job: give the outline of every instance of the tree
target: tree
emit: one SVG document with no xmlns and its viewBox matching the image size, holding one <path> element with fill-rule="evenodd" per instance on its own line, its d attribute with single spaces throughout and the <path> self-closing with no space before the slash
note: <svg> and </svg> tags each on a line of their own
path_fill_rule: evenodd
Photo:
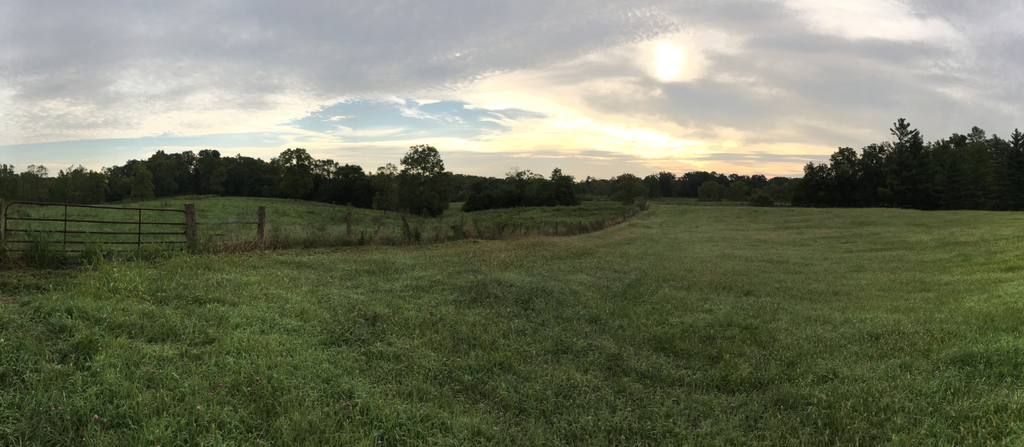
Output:
<svg viewBox="0 0 1024 447">
<path fill-rule="evenodd" d="M 174 169 L 174 161 L 161 150 L 153 154 L 146 162 L 146 168 L 153 174 L 154 194 L 158 197 L 165 197 L 173 195 L 178 191 L 178 183 L 175 181 L 176 173 Z"/>
<path fill-rule="evenodd" d="M 49 200 L 48 175 L 48 170 L 44 166 L 38 165 L 30 165 L 20 176 L 20 190 L 18 195 L 20 200 L 45 202 Z"/>
<path fill-rule="evenodd" d="M 869 207 L 880 206 L 883 202 L 878 190 L 886 187 L 886 170 L 885 162 L 892 146 L 888 143 L 872 144 L 862 148 L 861 156 L 858 162 L 858 170 L 860 174 L 857 195 L 856 194 L 858 206 Z"/>
<path fill-rule="evenodd" d="M 673 196 L 673 183 L 675 182 L 676 178 L 674 174 L 670 172 L 661 171 L 657 175 L 660 192 L 660 196 L 665 197 L 669 197 Z"/>
<path fill-rule="evenodd" d="M 722 200 L 726 188 L 720 183 L 713 181 L 706 181 L 697 189 L 697 197 L 700 202 L 716 202 Z"/>
<path fill-rule="evenodd" d="M 830 168 L 830 206 L 846 207 L 855 206 L 858 200 L 857 196 L 860 183 L 861 174 L 859 161 L 856 151 L 848 147 L 839 148 L 830 158 L 831 163 Z"/>
<path fill-rule="evenodd" d="M 314 189 L 313 166 L 314 159 L 302 148 L 295 149 L 287 149 L 277 157 L 273 159 L 272 163 L 278 166 L 283 171 L 279 186 L 280 193 L 286 197 L 294 199 L 306 199 Z"/>
<path fill-rule="evenodd" d="M 347 164 L 342 166 L 335 166 L 328 181 L 321 186 L 322 192 L 318 193 L 321 200 L 339 204 L 347 204 L 359 208 L 369 208 L 373 205 L 374 189 L 370 179 L 360 166 Z"/>
<path fill-rule="evenodd" d="M 513 167 L 506 174 L 506 183 L 509 189 L 503 196 L 501 207 L 506 208 L 525 206 L 533 206 L 554 205 L 554 203 L 530 203 L 531 189 L 537 181 L 543 178 L 538 174 L 536 174 L 529 170 L 521 170 L 517 167 Z M 548 202 L 554 202 L 554 195 L 549 198 Z M 537 200 L 537 202 L 544 202 L 544 200 Z"/>
<path fill-rule="evenodd" d="M 205 149 L 200 151 L 193 161 L 193 173 L 194 179 L 197 185 L 197 192 L 200 194 L 216 194 L 226 177 L 222 176 L 216 175 L 218 170 L 222 165 L 221 153 L 215 150 Z"/>
<path fill-rule="evenodd" d="M 1010 200 L 1011 205 L 1010 209 L 1016 210 L 1020 210 L 1024 209 L 1024 133 L 1020 132 L 1019 129 L 1015 129 L 1008 141 L 1010 147 L 1006 158 L 1007 170 L 1009 173 L 1008 180 L 1008 184 Z"/>
<path fill-rule="evenodd" d="M 640 178 L 632 174 L 626 173 L 613 179 L 612 186 L 613 190 L 612 199 L 617 200 L 625 204 L 632 204 L 638 199 L 647 199 L 649 194 L 649 189 Z"/>
<path fill-rule="evenodd" d="M 388 210 L 392 211 L 397 210 L 398 204 L 398 188 L 397 177 L 399 172 L 396 166 L 388 162 L 385 166 L 377 168 L 377 171 L 373 178 L 372 182 L 375 190 L 375 194 L 372 201 L 372 208 L 380 210 Z"/>
<path fill-rule="evenodd" d="M 926 151 L 923 139 L 918 130 L 909 128 L 911 124 L 901 117 L 890 130 L 895 139 L 889 158 L 886 171 L 887 177 L 886 188 L 891 198 L 892 206 L 919 209 L 928 209 L 934 207 L 933 187 L 936 172 L 931 158 Z"/>
<path fill-rule="evenodd" d="M 815 207 L 826 206 L 830 206 L 834 201 L 830 189 L 830 185 L 832 182 L 832 171 L 828 165 L 824 164 L 815 164 L 809 161 L 804 168 L 804 175 L 800 182 L 796 185 L 791 203 L 796 206 L 811 206 Z"/>
<path fill-rule="evenodd" d="M 555 168 L 552 172 L 550 179 L 554 197 L 558 205 L 567 206 L 574 206 L 580 204 L 574 193 L 574 177 L 572 176 L 563 174 L 561 169 Z"/>
<path fill-rule="evenodd" d="M 749 189 L 745 181 L 739 180 L 740 181 L 735 181 L 729 185 L 725 192 L 725 197 L 727 200 L 737 202 L 746 201 L 748 197 Z"/>
<path fill-rule="evenodd" d="M 65 170 L 60 171 L 58 177 L 54 179 L 51 191 L 51 196 L 54 200 L 67 203 L 84 204 L 98 204 L 104 202 L 104 196 L 107 189 L 106 177 L 101 173 L 90 171 L 81 166 L 73 166 Z"/>
<path fill-rule="evenodd" d="M 398 177 L 399 193 L 399 207 L 413 214 L 432 216 L 439 216 L 448 208 L 450 196 L 451 174 L 445 171 L 444 164 L 437 149 L 430 145 L 413 145 L 400 162 L 403 167 Z"/>
<path fill-rule="evenodd" d="M 759 190 L 751 195 L 748 203 L 752 206 L 761 207 L 770 207 L 774 206 L 774 201 L 768 193 Z"/>
<path fill-rule="evenodd" d="M 0 164 L 0 198 L 8 200 L 16 199 L 19 190 L 20 182 L 20 177 L 15 172 L 14 165 Z"/>
<path fill-rule="evenodd" d="M 135 174 L 131 180 L 131 199 L 134 201 L 142 201 L 154 199 L 154 186 L 152 182 L 153 178 L 152 174 L 144 165 L 140 164 L 136 168 Z"/>
<path fill-rule="evenodd" d="M 659 179 L 657 175 L 652 174 L 647 176 L 643 179 L 643 182 L 648 189 L 648 198 L 657 198 L 662 196 L 661 191 L 661 185 Z"/>
</svg>

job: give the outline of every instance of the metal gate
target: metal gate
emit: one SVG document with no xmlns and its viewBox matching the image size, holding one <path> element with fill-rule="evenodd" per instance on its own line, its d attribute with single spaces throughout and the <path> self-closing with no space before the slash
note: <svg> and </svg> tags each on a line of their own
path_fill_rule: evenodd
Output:
<svg viewBox="0 0 1024 447">
<path fill-rule="evenodd" d="M 186 244 L 186 222 L 184 210 L 116 207 L 37 202 L 13 201 L 3 208 L 3 241 L 11 252 L 25 252 L 29 244 L 43 243 L 60 244 L 66 252 L 83 252 L 87 244 L 126 246 L 134 245 L 136 249 L 141 249 L 143 245 L 162 244 Z M 73 218 L 68 214 L 79 209 L 98 210 L 91 216 Z M 142 231 L 153 228 L 167 228 L 167 231 Z M 172 215 L 179 218 L 164 217 Z M 10 212 L 15 206 L 15 213 Z"/>
</svg>

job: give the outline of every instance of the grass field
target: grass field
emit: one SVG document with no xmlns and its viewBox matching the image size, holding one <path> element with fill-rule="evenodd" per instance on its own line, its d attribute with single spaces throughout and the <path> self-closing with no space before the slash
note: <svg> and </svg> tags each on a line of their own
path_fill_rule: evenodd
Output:
<svg viewBox="0 0 1024 447">
<path fill-rule="evenodd" d="M 199 196 L 110 205 L 116 207 L 176 210 L 180 212 L 141 211 L 142 222 L 184 222 L 184 203 L 195 202 L 197 221 L 206 223 L 256 221 L 259 206 L 266 206 L 270 248 L 305 248 L 350 245 L 393 245 L 404 241 L 402 216 L 397 213 L 354 208 L 323 203 L 261 198 Z M 497 238 L 508 237 L 522 232 L 533 234 L 542 231 L 549 234 L 554 231 L 556 223 L 561 224 L 560 233 L 571 226 L 575 228 L 582 222 L 604 221 L 622 215 L 627 207 L 617 202 L 597 201 L 583 203 L 579 206 L 498 210 L 463 213 L 459 211 L 462 203 L 453 203 L 442 218 L 430 219 L 407 215 L 407 221 L 418 242 L 437 243 L 463 238 L 495 238 L 495 222 L 498 226 Z M 67 217 L 73 220 L 116 221 L 124 224 L 70 223 L 67 229 L 71 231 L 156 232 L 184 232 L 183 226 L 137 225 L 141 217 L 138 211 L 85 208 L 69 208 Z M 256 226 L 251 224 L 200 226 L 198 236 L 205 251 L 237 251 L 250 248 L 256 237 Z M 64 207 L 39 207 L 15 204 L 7 211 L 10 217 L 64 219 Z M 73 234 L 66 240 L 135 242 L 140 239 L 134 235 Z M 10 221 L 11 227 L 44 232 L 63 229 L 64 222 Z M 184 235 L 143 235 L 142 242 L 184 241 Z M 44 233 L 33 234 L 36 239 L 48 237 L 53 246 L 59 246 L 64 235 Z M 152 251 L 183 248 L 183 244 L 173 245 L 157 244 L 143 247 Z M 109 246 L 105 249 L 117 248 L 135 250 L 135 245 Z M 28 240 L 24 233 L 17 233 L 11 240 Z M 351 234 L 346 223 L 347 213 L 351 213 Z M 13 248 L 25 248 L 25 245 L 9 244 Z M 71 245 L 72 250 L 83 247 Z"/>
<path fill-rule="evenodd" d="M 665 201 L 621 225 L 587 235 L 394 247 L 374 246 L 173 257 L 153 262 L 105 262 L 74 273 L 0 270 L 0 444 L 9 445 L 706 445 L 1018 445 L 1024 442 L 1024 345 L 1021 341 L 1024 281 L 1024 219 L 1014 213 L 680 206 Z"/>
</svg>

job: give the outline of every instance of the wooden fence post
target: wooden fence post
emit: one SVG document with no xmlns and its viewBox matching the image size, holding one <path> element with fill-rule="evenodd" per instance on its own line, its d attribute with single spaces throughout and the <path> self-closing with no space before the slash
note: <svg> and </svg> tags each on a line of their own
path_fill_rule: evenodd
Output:
<svg viewBox="0 0 1024 447">
<path fill-rule="evenodd" d="M 403 229 L 403 233 L 408 242 L 413 240 L 413 235 L 410 227 L 405 216 L 406 215 L 402 215 Z"/>
<path fill-rule="evenodd" d="M 185 215 L 185 221 L 186 227 L 185 232 L 186 240 L 186 244 L 189 249 L 193 250 L 197 248 L 197 236 L 196 215 L 194 203 L 187 203 L 184 205 Z"/>
<path fill-rule="evenodd" d="M 347 237 L 351 237 L 352 233 L 352 213 L 348 212 L 345 217 L 346 227 L 346 235 Z"/>
<path fill-rule="evenodd" d="M 494 239 L 498 239 L 497 234 L 498 229 L 498 225 L 496 221 L 492 221 L 492 238 Z"/>
<path fill-rule="evenodd" d="M 266 244 L 266 211 L 265 206 L 258 206 L 257 237 L 257 242 L 261 245 Z"/>
</svg>

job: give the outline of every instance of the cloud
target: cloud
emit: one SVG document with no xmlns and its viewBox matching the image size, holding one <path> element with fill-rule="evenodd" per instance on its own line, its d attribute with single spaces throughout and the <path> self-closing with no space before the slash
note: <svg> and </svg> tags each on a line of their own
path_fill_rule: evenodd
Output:
<svg viewBox="0 0 1024 447">
<path fill-rule="evenodd" d="M 154 0 L 77 1 L 59 3 L 13 0 L 0 5 L 0 158 L 21 160 L 33 153 L 62 163 L 76 159 L 107 166 L 124 160 L 104 157 L 149 151 L 176 137 L 193 137 L 194 147 L 221 147 L 264 154 L 295 145 L 338 160 L 380 165 L 412 143 L 431 142 L 473 170 L 514 158 L 529 162 L 570 161 L 607 177 L 623 166 L 652 171 L 702 168 L 783 174 L 798 173 L 805 157 L 826 156 L 838 146 L 858 147 L 887 139 L 892 120 L 906 116 L 931 140 L 978 125 L 1004 136 L 1024 121 L 1018 98 L 1024 97 L 1024 5 L 1015 0 L 976 3 L 947 0 L 896 1 L 776 0 L 497 1 L 390 2 L 377 0 L 278 2 L 162 2 Z M 218 135 L 274 135 L 276 149 L 255 143 L 237 146 Z M 129 150 L 99 150 L 90 140 Z M 492 154 L 494 163 L 472 154 Z"/>
<path fill-rule="evenodd" d="M 797 12 L 799 17 L 809 23 L 813 31 L 824 34 L 836 35 L 850 39 L 877 39 L 901 41 L 916 41 L 929 42 L 958 40 L 961 36 L 950 24 L 941 18 L 915 15 L 911 2 L 904 0 L 859 0 L 854 2 L 841 0 L 785 0 L 786 6 Z"/>
</svg>

